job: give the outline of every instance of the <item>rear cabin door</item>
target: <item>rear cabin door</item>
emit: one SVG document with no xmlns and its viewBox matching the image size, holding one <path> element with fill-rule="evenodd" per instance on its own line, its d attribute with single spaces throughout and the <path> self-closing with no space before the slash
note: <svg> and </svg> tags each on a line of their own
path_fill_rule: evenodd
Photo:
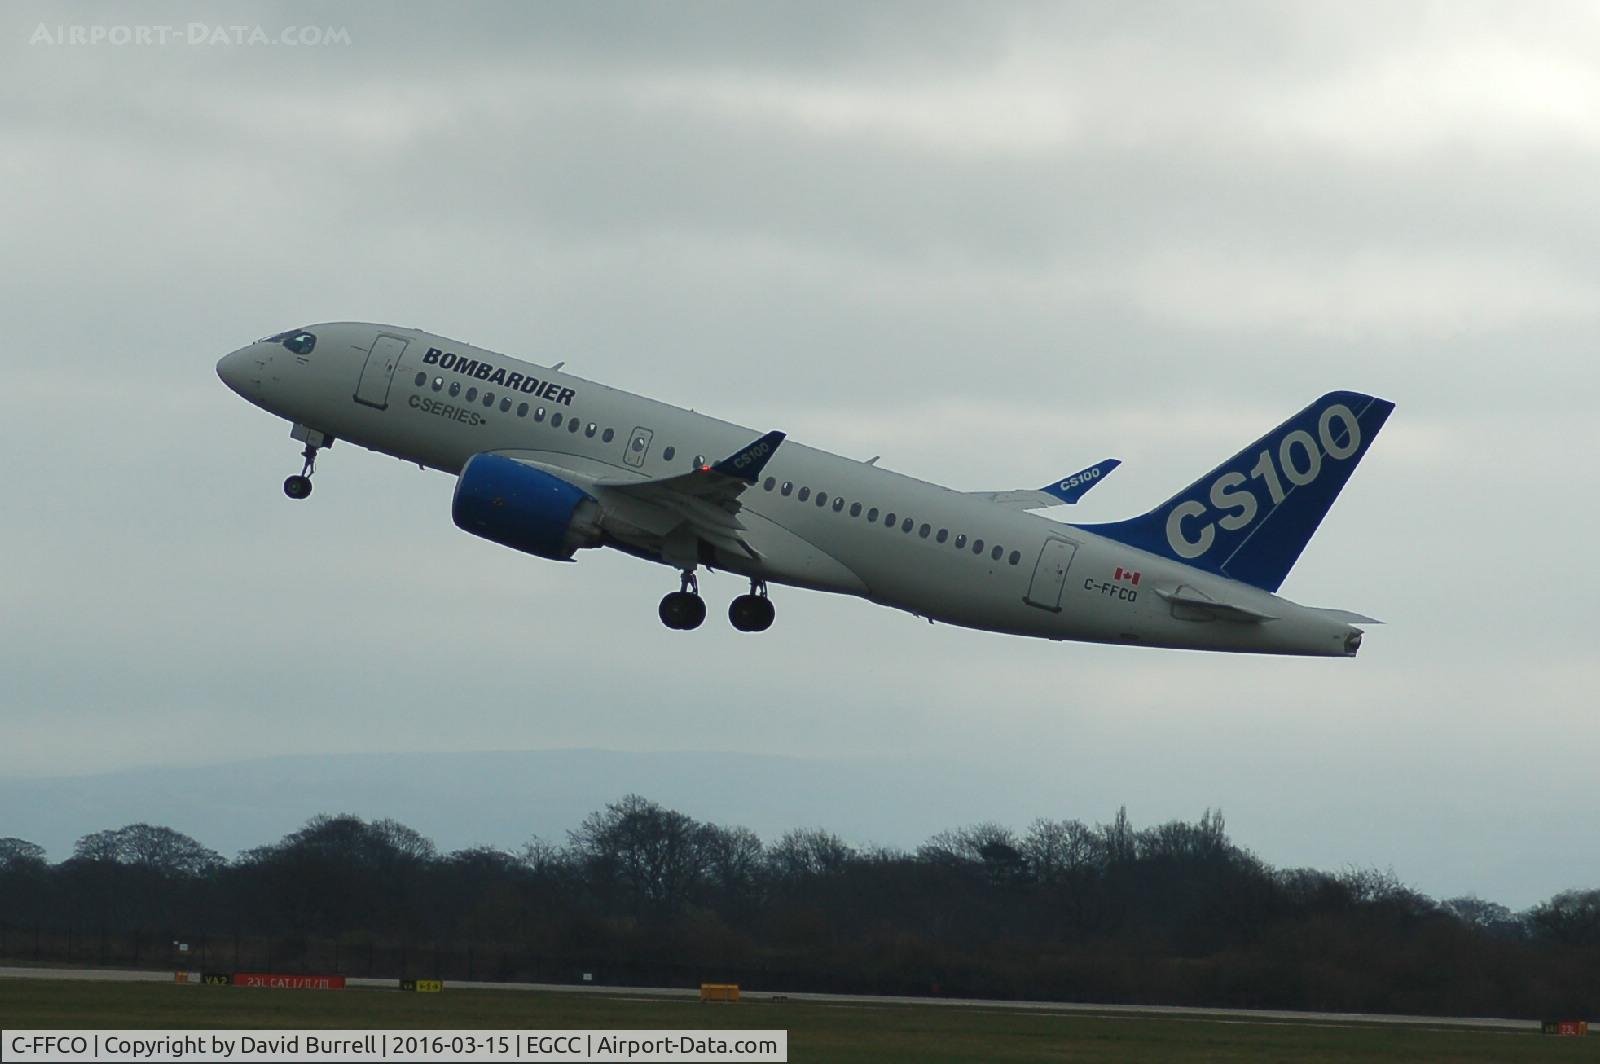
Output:
<svg viewBox="0 0 1600 1064">
<path fill-rule="evenodd" d="M 393 376 L 409 341 L 398 337 L 382 335 L 376 339 L 366 360 L 354 397 L 357 402 L 380 409 L 386 409 Z"/>
<path fill-rule="evenodd" d="M 1044 545 L 1036 565 L 1025 599 L 1028 604 L 1058 613 L 1068 570 L 1078 545 L 1068 540 L 1051 537 Z"/>
</svg>

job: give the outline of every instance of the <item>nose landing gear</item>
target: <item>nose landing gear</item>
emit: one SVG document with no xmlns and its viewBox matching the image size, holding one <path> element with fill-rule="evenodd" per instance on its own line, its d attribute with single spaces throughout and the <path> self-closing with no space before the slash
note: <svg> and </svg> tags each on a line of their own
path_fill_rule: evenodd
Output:
<svg viewBox="0 0 1600 1064">
<path fill-rule="evenodd" d="M 312 492 L 311 476 L 314 471 L 316 455 L 321 448 L 333 445 L 333 438 L 322 433 L 296 424 L 291 432 L 292 438 L 304 440 L 306 445 L 303 452 L 304 462 L 301 473 L 287 477 L 283 483 L 283 491 L 288 498 L 298 500 L 306 499 Z"/>
<path fill-rule="evenodd" d="M 742 632 L 760 632 L 770 628 L 775 618 L 775 610 L 768 597 L 765 581 L 752 580 L 750 593 L 735 598 L 729 608 L 729 620 L 735 629 Z"/>
<path fill-rule="evenodd" d="M 665 596 L 661 601 L 658 612 L 661 620 L 668 628 L 676 630 L 691 630 L 700 626 L 706 617 L 707 609 L 704 601 L 698 594 L 697 578 L 692 570 L 685 570 L 681 577 L 681 589 Z"/>
</svg>

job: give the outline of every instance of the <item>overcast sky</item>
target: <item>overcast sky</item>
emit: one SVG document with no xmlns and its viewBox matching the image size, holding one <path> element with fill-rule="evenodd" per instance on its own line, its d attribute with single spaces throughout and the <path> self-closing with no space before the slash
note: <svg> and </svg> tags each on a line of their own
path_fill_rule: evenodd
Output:
<svg viewBox="0 0 1600 1064">
<path fill-rule="evenodd" d="M 6 7 L 0 14 L 1 445 L 8 460 L 0 552 L 0 776 L 58 775 L 294 753 L 598 748 L 906 758 L 1004 781 L 968 820 L 1107 819 L 1121 803 L 1140 824 L 1224 808 L 1233 837 L 1276 865 L 1383 866 L 1435 897 L 1474 893 L 1518 907 L 1600 879 L 1595 457 L 1600 439 L 1600 14 L 1591 4 L 875 4 Z M 453 529 L 450 478 L 344 445 L 320 459 L 314 499 L 291 504 L 278 486 L 299 464 L 285 424 L 237 399 L 214 376 L 218 356 L 269 332 L 336 318 L 409 324 L 625 388 L 966 490 L 1030 487 L 1109 454 L 1127 463 L 1067 518 L 1104 521 L 1143 511 L 1323 391 L 1346 387 L 1393 399 L 1398 410 L 1281 591 L 1293 600 L 1381 616 L 1357 661 L 1284 660 L 1048 643 L 940 627 L 858 601 L 777 588 L 778 624 L 762 637 L 733 633 L 719 615 L 740 581 L 708 576 L 711 622 L 693 635 L 665 631 L 654 611 L 673 574 L 616 553 L 585 552 L 575 566 L 528 559 Z M 737 801 L 691 814 L 736 824 Z M 798 794 L 792 823 L 814 821 Z"/>
</svg>

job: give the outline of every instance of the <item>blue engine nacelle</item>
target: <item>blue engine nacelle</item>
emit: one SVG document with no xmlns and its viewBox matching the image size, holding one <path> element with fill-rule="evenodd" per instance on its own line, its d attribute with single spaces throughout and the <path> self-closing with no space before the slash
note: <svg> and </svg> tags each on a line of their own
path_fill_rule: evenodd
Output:
<svg viewBox="0 0 1600 1064">
<path fill-rule="evenodd" d="M 492 453 L 479 453 L 468 460 L 459 477 L 452 504 L 453 520 L 460 529 L 514 549 L 554 560 L 570 560 L 576 549 L 598 542 L 599 506 L 591 496 L 572 484 L 526 463 Z"/>
</svg>

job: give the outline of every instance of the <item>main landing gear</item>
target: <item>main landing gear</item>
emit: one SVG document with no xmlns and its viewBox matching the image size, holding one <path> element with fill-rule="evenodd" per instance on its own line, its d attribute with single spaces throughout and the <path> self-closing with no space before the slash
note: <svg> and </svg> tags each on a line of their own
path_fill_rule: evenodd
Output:
<svg viewBox="0 0 1600 1064">
<path fill-rule="evenodd" d="M 673 630 L 693 630 L 703 623 L 707 615 L 707 606 L 698 591 L 697 579 L 693 570 L 685 570 L 681 576 L 681 589 L 665 596 L 661 601 L 658 613 L 663 624 Z M 767 595 L 766 581 L 752 580 L 750 593 L 737 597 L 731 604 L 728 613 L 730 622 L 736 630 L 746 632 L 760 632 L 771 628 L 776 612 Z"/>
<path fill-rule="evenodd" d="M 332 438 L 314 430 L 306 430 L 301 435 L 301 427 L 297 425 L 292 435 L 298 439 L 305 439 L 306 445 L 303 453 L 304 463 L 300 474 L 287 477 L 283 483 L 283 491 L 289 499 L 300 500 L 307 498 L 312 492 L 311 476 L 314 471 L 316 455 L 321 448 L 332 444 Z"/>
<path fill-rule="evenodd" d="M 681 590 L 667 594 L 661 601 L 658 612 L 661 620 L 668 628 L 676 630 L 691 630 L 700 626 L 706 617 L 707 609 L 704 600 L 699 596 L 696 576 L 692 570 L 685 570 L 681 575 Z"/>
<path fill-rule="evenodd" d="M 735 598 L 729 608 L 729 620 L 735 629 L 742 632 L 761 632 L 771 627 L 775 617 L 775 610 L 768 597 L 765 581 L 752 579 L 750 593 Z"/>
</svg>

